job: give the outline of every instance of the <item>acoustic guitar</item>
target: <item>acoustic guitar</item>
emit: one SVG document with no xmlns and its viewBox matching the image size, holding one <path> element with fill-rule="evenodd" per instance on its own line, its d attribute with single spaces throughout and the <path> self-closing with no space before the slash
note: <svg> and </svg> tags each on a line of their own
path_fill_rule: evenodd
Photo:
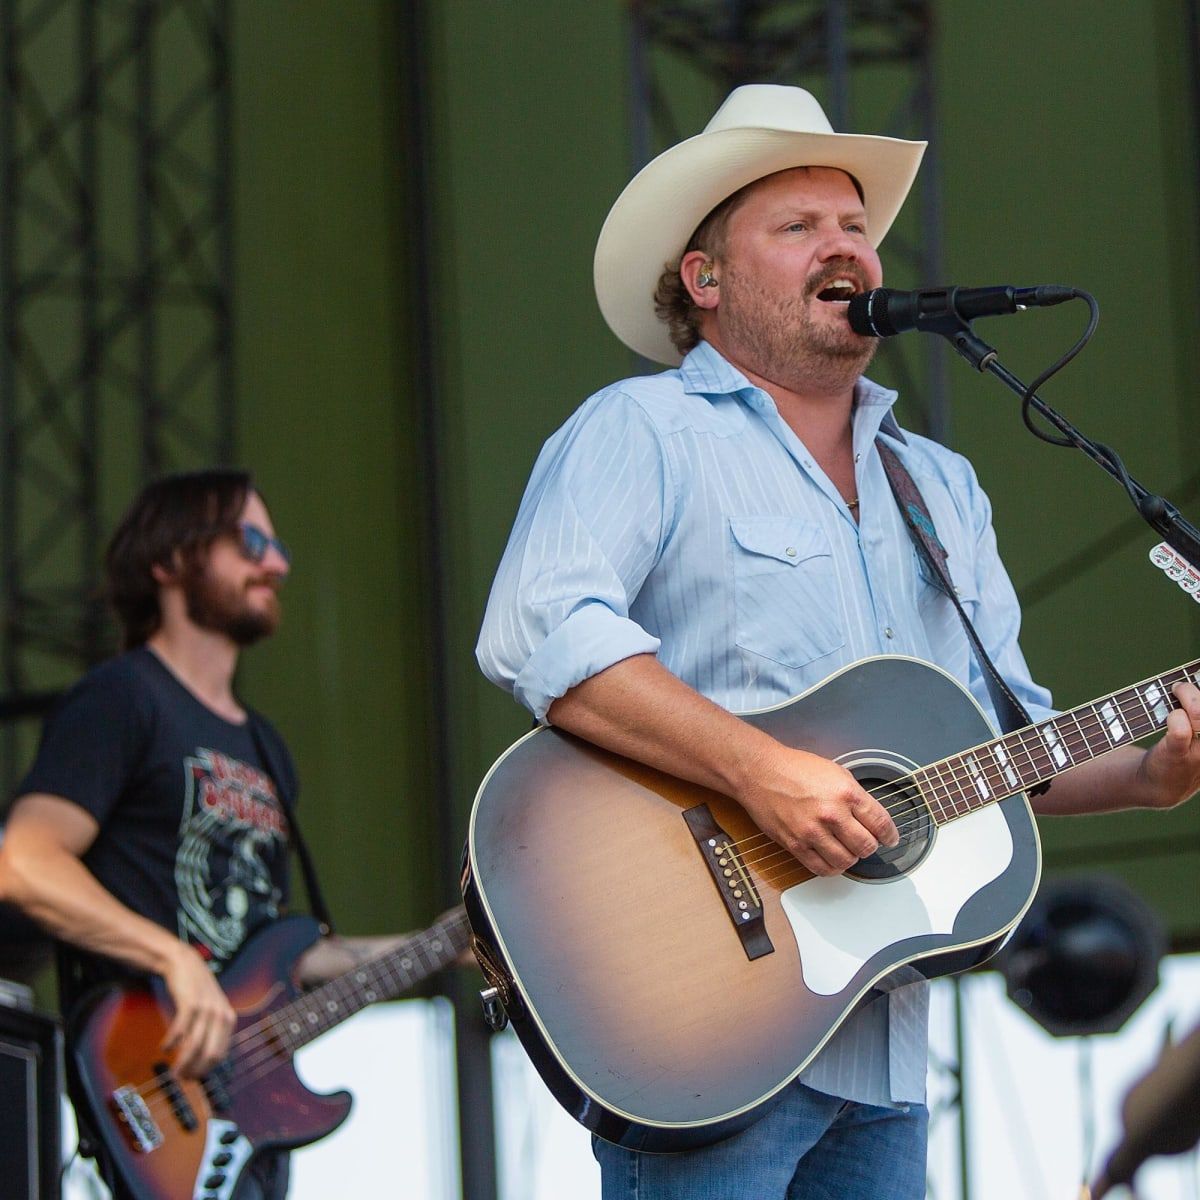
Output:
<svg viewBox="0 0 1200 1200">
<path fill-rule="evenodd" d="M 757 828 L 743 809 L 727 797 L 645 767 L 550 727 L 529 733 L 497 760 L 479 790 L 471 818 L 464 894 L 481 962 L 537 1070 L 570 1114 L 600 1137 L 633 1148 L 665 1152 L 705 1144 L 737 1132 L 761 1115 L 859 1005 L 904 983 L 969 968 L 995 952 L 1026 910 L 1038 885 L 1041 849 L 1025 790 L 1161 728 L 1176 701 L 1170 689 L 1180 680 L 1200 680 L 1200 660 L 999 738 L 973 697 L 944 671 L 913 659 L 877 656 L 846 668 L 796 699 L 743 717 L 782 742 L 841 762 L 889 810 L 902 836 L 898 847 L 878 851 L 837 877 L 816 877 Z"/>
</svg>

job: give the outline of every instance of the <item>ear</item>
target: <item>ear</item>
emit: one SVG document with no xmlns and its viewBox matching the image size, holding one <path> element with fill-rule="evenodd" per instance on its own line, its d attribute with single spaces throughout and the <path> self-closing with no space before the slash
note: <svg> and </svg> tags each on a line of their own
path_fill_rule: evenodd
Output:
<svg viewBox="0 0 1200 1200">
<path fill-rule="evenodd" d="M 719 284 L 711 284 L 702 287 L 698 281 L 702 269 L 710 263 L 714 263 L 711 273 L 719 280 L 719 271 L 712 256 L 702 250 L 687 251 L 681 260 L 679 270 L 680 276 L 694 304 L 700 309 L 716 309 L 720 300 Z"/>
<path fill-rule="evenodd" d="M 181 552 L 177 550 L 173 552 L 170 564 L 162 563 L 154 563 L 151 567 L 151 577 L 158 586 L 165 587 L 179 584 L 181 578 L 183 565 Z"/>
</svg>

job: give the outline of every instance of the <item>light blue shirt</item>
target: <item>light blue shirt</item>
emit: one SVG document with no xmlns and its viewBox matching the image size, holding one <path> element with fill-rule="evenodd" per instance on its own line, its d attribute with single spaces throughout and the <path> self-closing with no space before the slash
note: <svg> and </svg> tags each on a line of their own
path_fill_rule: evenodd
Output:
<svg viewBox="0 0 1200 1200">
<path fill-rule="evenodd" d="M 861 378 L 852 418 L 859 519 L 857 523 L 836 489 L 765 394 L 703 341 L 677 369 L 617 383 L 590 397 L 542 448 L 491 591 L 477 650 L 482 670 L 544 722 L 550 704 L 576 684 L 626 657 L 649 652 L 690 686 L 734 712 L 766 707 L 801 693 L 853 661 L 879 654 L 905 654 L 935 663 L 963 682 L 994 721 L 994 710 L 959 618 L 947 598 L 927 581 L 873 445 L 881 432 L 915 479 L 932 517 L 961 601 L 995 664 L 1036 721 L 1052 714 L 1050 695 L 1032 682 L 1018 643 L 1020 612 L 1014 591 L 998 555 L 987 500 L 968 461 L 933 441 L 900 431 L 890 411 L 896 394 Z M 899 989 L 850 1018 L 801 1077 L 810 1087 L 876 1105 L 923 1100 L 926 1068 L 926 988 L 916 983 Z"/>
</svg>

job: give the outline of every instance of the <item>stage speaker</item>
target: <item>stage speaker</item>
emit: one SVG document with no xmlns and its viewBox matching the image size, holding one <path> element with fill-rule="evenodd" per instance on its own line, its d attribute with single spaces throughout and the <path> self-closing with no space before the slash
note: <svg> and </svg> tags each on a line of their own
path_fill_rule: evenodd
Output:
<svg viewBox="0 0 1200 1200">
<path fill-rule="evenodd" d="M 32 1009 L 29 989 L 0 980 L 0 1200 L 59 1200 L 61 1159 L 61 1029 L 57 1020 Z"/>
<path fill-rule="evenodd" d="M 994 962 L 1005 978 L 1008 997 L 1055 1037 L 1116 1032 L 1157 986 L 1159 963 L 1166 949 L 1166 934 L 1156 912 L 1123 882 L 1107 876 L 1076 876 L 1044 881 L 1030 908 Z"/>
</svg>

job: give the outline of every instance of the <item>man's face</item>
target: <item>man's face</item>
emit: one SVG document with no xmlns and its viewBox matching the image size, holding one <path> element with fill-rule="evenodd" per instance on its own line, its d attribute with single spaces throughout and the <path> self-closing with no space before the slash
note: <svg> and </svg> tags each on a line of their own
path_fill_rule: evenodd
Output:
<svg viewBox="0 0 1200 1200">
<path fill-rule="evenodd" d="M 737 365 L 769 381 L 798 391 L 851 385 L 870 361 L 878 342 L 852 332 L 846 314 L 849 296 L 881 285 L 882 273 L 878 256 L 868 240 L 865 213 L 854 184 L 843 171 L 818 167 L 788 170 L 769 176 L 752 186 L 727 220 L 723 251 L 716 260 L 720 302 L 710 314 L 709 329 L 720 350 Z"/>
<path fill-rule="evenodd" d="M 223 634 L 239 646 L 247 646 L 274 632 L 280 619 L 278 590 L 289 569 L 288 562 L 273 543 L 268 545 L 260 562 L 248 557 L 242 537 L 233 535 L 216 538 L 193 572 L 187 572 L 183 583 L 188 617 L 201 628 Z M 260 497 L 251 491 L 239 517 L 239 526 L 250 526 L 270 538 L 275 536 L 269 513 Z"/>
</svg>

